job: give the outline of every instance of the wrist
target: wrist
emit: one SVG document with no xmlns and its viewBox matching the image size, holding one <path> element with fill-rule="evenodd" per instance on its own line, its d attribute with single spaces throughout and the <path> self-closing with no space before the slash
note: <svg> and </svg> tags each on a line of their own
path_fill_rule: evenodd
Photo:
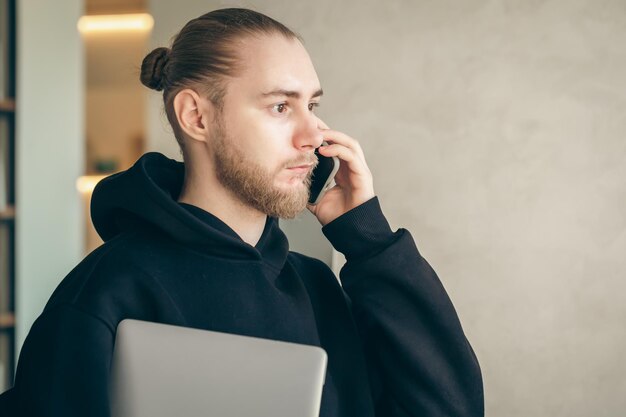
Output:
<svg viewBox="0 0 626 417">
<path fill-rule="evenodd" d="M 378 198 L 375 196 L 343 214 L 327 224 L 321 230 L 336 250 L 344 254 L 348 260 L 364 257 L 375 252 L 395 241 L 395 236 L 382 212 Z"/>
</svg>

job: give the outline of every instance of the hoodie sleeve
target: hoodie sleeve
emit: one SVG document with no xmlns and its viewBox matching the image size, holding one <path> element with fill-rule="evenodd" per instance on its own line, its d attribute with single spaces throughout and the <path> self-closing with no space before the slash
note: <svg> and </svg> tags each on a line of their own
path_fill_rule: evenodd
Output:
<svg viewBox="0 0 626 417">
<path fill-rule="evenodd" d="M 36 320 L 25 342 L 21 352 L 16 375 L 14 399 L 18 416 L 30 416 L 34 417 L 53 416 L 76 417 L 80 416 L 109 417 L 108 388 L 110 363 L 113 351 L 114 335 L 110 328 L 102 321 L 69 305 L 58 305 L 47 310 Z"/>
<path fill-rule="evenodd" d="M 409 232 L 403 228 L 393 233 L 381 210 L 377 196 L 322 227 L 323 232 L 336 249 L 345 255 L 347 261 L 339 274 L 343 287 L 350 299 L 354 317 L 363 342 L 367 359 L 377 416 L 384 417 L 428 416 L 433 417 L 472 417 L 484 415 L 483 385 L 479 364 L 470 345 L 465 336 L 455 310 L 437 275 L 419 252 Z"/>
</svg>

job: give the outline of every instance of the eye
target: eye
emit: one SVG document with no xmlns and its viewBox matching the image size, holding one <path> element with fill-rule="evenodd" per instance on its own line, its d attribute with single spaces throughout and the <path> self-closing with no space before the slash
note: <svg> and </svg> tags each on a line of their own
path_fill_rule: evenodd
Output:
<svg viewBox="0 0 626 417">
<path fill-rule="evenodd" d="M 284 113 L 287 109 L 287 107 L 285 103 L 279 103 L 281 104 L 277 104 L 272 107 L 272 110 L 280 114 Z"/>
<path fill-rule="evenodd" d="M 308 107 L 309 111 L 314 111 L 315 109 L 316 108 L 320 106 L 320 103 L 316 102 L 311 102 L 313 103 L 309 103 Z"/>
</svg>

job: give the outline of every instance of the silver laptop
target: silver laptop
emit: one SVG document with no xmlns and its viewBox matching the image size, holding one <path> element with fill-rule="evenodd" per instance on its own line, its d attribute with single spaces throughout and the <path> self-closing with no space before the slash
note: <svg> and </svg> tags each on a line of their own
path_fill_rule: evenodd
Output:
<svg viewBox="0 0 626 417">
<path fill-rule="evenodd" d="M 113 359 L 111 386 L 111 409 L 113 417 L 176 417 L 206 416 L 229 417 L 318 417 L 327 361 L 326 351 L 318 347 L 181 327 L 127 319 L 118 325 Z"/>
</svg>

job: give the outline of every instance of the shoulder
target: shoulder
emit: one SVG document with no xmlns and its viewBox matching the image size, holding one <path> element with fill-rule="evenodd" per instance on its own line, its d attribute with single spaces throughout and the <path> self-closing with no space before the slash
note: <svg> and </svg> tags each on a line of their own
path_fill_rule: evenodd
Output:
<svg viewBox="0 0 626 417">
<path fill-rule="evenodd" d="M 163 256 L 173 250 L 163 242 L 150 240 L 143 236 L 132 234 L 125 234 L 108 241 L 87 256 L 60 282 L 47 303 L 44 312 L 61 305 L 71 306 L 77 310 L 115 326 L 119 319 L 127 316 L 138 315 L 150 307 L 145 304 L 156 305 L 165 298 L 162 287 L 157 283 L 159 266 L 158 261 L 173 256 Z"/>
</svg>

